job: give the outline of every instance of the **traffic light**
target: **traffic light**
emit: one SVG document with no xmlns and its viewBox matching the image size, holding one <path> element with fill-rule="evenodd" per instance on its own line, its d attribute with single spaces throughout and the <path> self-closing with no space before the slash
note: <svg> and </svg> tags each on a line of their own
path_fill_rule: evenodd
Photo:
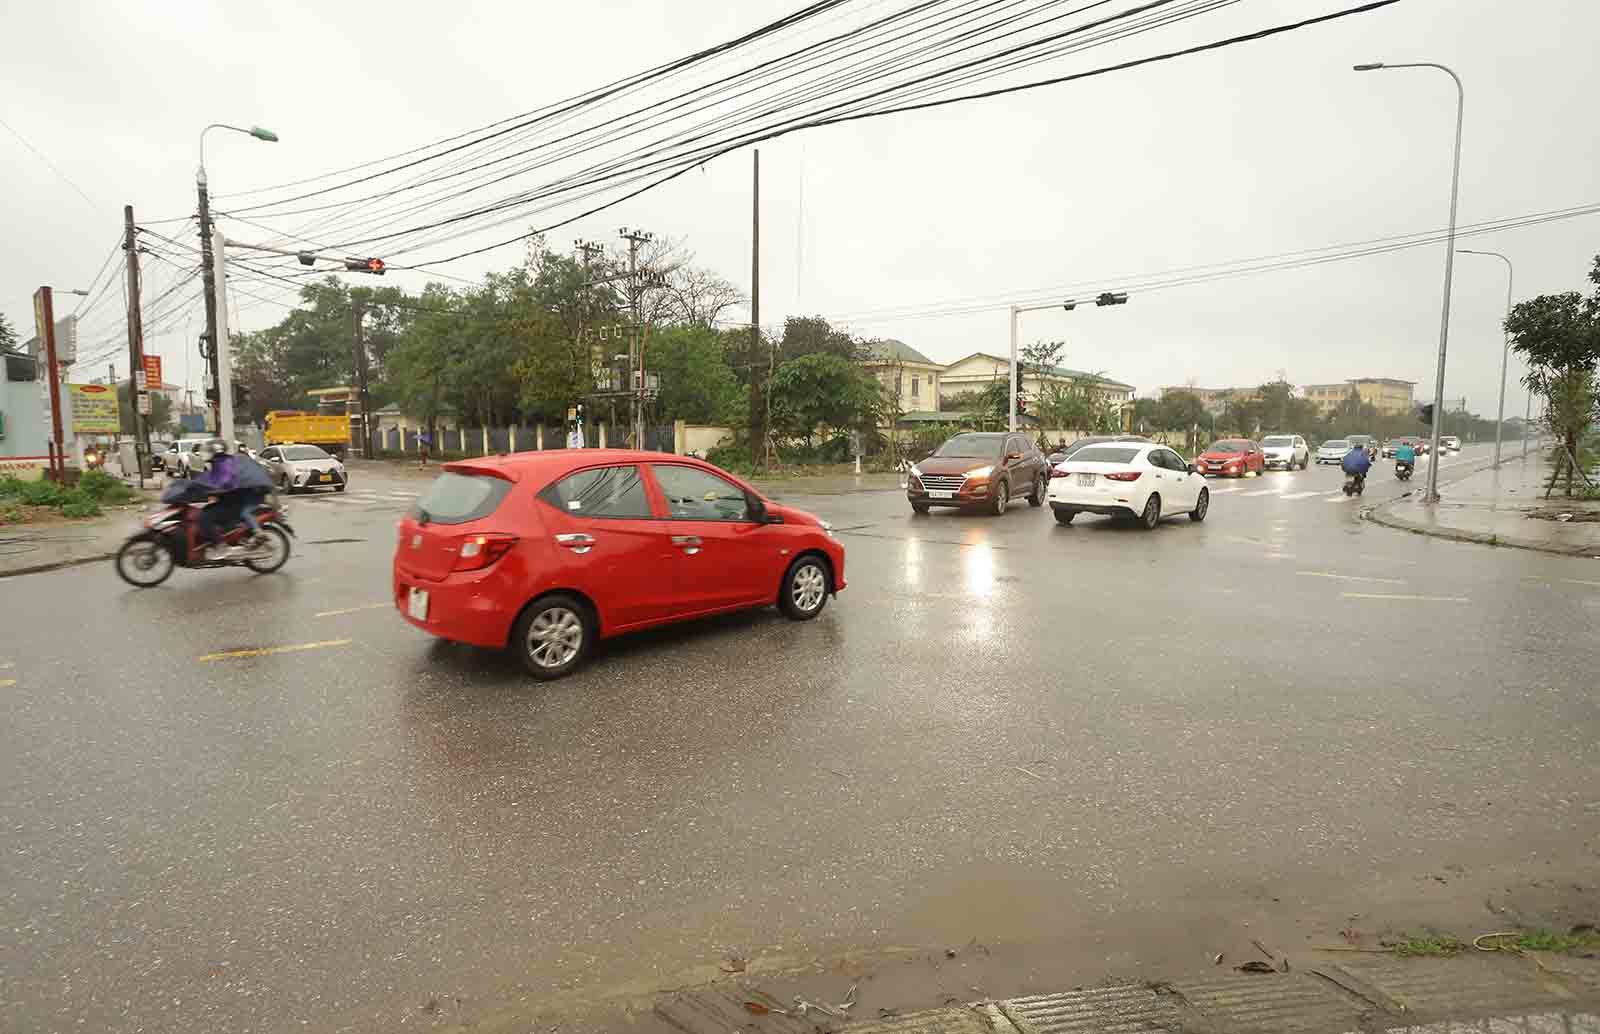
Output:
<svg viewBox="0 0 1600 1034">
<path fill-rule="evenodd" d="M 385 272 L 386 266 L 382 258 L 371 257 L 367 258 L 348 258 L 344 260 L 345 271 L 368 273 L 382 276 Z"/>
<path fill-rule="evenodd" d="M 1016 396 L 1017 413 L 1021 414 L 1026 414 L 1027 410 L 1027 397 L 1019 391 Z"/>
<path fill-rule="evenodd" d="M 251 400 L 251 393 L 249 387 L 243 383 L 233 382 L 232 386 L 233 404 L 235 410 L 244 410 L 248 408 Z"/>
<path fill-rule="evenodd" d="M 1429 403 L 1419 406 L 1418 411 L 1418 417 L 1422 423 L 1431 427 L 1433 422 L 1434 404 Z"/>
<path fill-rule="evenodd" d="M 1104 306 L 1126 304 L 1128 297 L 1127 292 L 1102 292 L 1096 297 L 1096 306 Z"/>
</svg>

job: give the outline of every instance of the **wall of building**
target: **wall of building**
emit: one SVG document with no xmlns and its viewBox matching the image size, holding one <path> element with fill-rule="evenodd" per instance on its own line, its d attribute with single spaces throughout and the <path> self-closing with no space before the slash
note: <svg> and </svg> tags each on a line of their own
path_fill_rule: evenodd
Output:
<svg viewBox="0 0 1600 1034">
<path fill-rule="evenodd" d="M 48 387 L 44 381 L 14 381 L 0 379 L 0 414 L 4 414 L 4 438 L 0 440 L 0 457 L 35 457 L 48 454 L 47 404 L 41 395 Z M 4 364 L 0 364 L 0 378 L 4 378 Z"/>
</svg>

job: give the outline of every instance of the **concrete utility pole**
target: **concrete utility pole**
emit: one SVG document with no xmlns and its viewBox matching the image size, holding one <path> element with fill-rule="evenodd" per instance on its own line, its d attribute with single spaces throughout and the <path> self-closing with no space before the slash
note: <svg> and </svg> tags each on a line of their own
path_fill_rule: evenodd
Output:
<svg viewBox="0 0 1600 1034">
<path fill-rule="evenodd" d="M 629 334 L 629 379 L 632 383 L 631 434 L 634 449 L 643 449 L 644 411 L 644 361 L 640 333 L 641 312 L 640 304 L 643 288 L 639 280 L 638 251 L 640 245 L 654 240 L 652 234 L 638 230 L 623 229 L 619 235 L 629 243 L 629 261 L 627 284 L 630 319 Z"/>
<path fill-rule="evenodd" d="M 363 319 L 366 305 L 361 301 L 352 299 L 354 365 L 359 393 L 359 407 L 362 425 L 362 453 L 364 458 L 371 459 L 374 455 L 374 437 L 372 432 L 368 388 L 368 357 L 363 338 Z"/>
<path fill-rule="evenodd" d="M 132 422 L 139 486 L 144 487 L 144 457 L 149 451 L 147 422 L 140 411 L 140 399 L 151 396 L 146 393 L 159 390 L 160 385 L 146 385 L 146 391 L 141 392 L 139 388 L 143 370 L 141 284 L 133 206 L 129 205 L 124 208 L 125 224 L 125 237 L 124 246 L 127 257 L 127 323 L 130 369 L 130 404 L 132 408 Z M 115 388 L 114 368 L 111 383 Z"/>
<path fill-rule="evenodd" d="M 1458 75 L 1446 65 L 1430 62 L 1391 64 L 1377 62 L 1354 65 L 1354 70 L 1360 72 L 1401 68 L 1432 68 L 1446 73 L 1453 80 L 1458 93 L 1444 277 L 1434 401 L 1431 454 L 1436 459 L 1430 463 L 1425 502 L 1436 503 L 1439 499 L 1438 491 L 1439 449 L 1445 405 L 1444 391 L 1448 334 L 1455 247 L 1462 132 L 1464 119 L 1464 87 Z"/>
<path fill-rule="evenodd" d="M 199 230 L 201 245 L 209 366 L 211 381 L 217 392 L 217 401 L 213 407 L 213 421 L 217 435 L 227 441 L 232 432 L 231 422 L 227 424 L 227 434 L 223 431 L 225 415 L 231 421 L 231 399 L 226 399 L 222 389 L 218 345 L 218 283 L 221 275 L 214 269 L 214 229 L 209 206 L 208 184 L 204 161 L 205 134 L 213 129 L 223 129 L 244 134 L 268 142 L 278 142 L 276 134 L 259 126 L 248 128 L 216 123 L 203 128 L 199 137 L 199 162 L 196 178 Z M 222 311 L 225 320 L 226 311 L 223 307 Z"/>
<path fill-rule="evenodd" d="M 232 377 L 227 316 L 225 265 L 225 243 L 221 229 L 214 228 L 213 260 L 215 268 L 214 290 L 217 310 L 216 335 L 213 339 L 213 361 L 215 365 L 218 400 L 218 436 L 231 445 L 233 438 L 234 420 L 232 390 Z"/>
<path fill-rule="evenodd" d="M 756 358 L 760 344 L 760 245 L 759 198 L 760 194 L 759 149 L 753 151 L 752 208 L 752 287 L 751 300 L 750 419 L 752 459 L 755 464 L 761 463 L 764 455 L 764 431 L 758 435 L 758 428 L 761 424 L 760 391 L 757 375 Z"/>
</svg>

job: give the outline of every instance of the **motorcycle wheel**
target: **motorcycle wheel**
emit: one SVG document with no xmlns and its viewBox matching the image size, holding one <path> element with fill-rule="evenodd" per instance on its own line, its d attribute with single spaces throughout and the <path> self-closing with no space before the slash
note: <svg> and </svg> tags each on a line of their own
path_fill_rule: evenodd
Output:
<svg viewBox="0 0 1600 1034">
<path fill-rule="evenodd" d="M 267 574 L 275 572 L 286 563 L 290 553 L 290 543 L 288 535 L 280 528 L 270 524 L 262 527 L 262 534 L 268 541 L 268 545 L 257 555 L 244 560 L 244 564 L 256 573 Z"/>
<path fill-rule="evenodd" d="M 141 588 L 155 587 L 163 582 L 170 576 L 177 565 L 172 553 L 156 535 L 141 534 L 127 540 L 116 554 L 115 565 L 118 575 L 128 584 Z"/>
</svg>

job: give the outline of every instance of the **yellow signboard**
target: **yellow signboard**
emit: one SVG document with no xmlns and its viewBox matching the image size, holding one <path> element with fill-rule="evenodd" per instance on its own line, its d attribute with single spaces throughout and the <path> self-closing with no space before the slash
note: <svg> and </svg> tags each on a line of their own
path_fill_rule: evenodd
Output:
<svg viewBox="0 0 1600 1034">
<path fill-rule="evenodd" d="M 120 431 L 120 422 L 117 391 L 114 386 L 91 384 L 68 384 L 71 433 L 116 433 Z"/>
</svg>

